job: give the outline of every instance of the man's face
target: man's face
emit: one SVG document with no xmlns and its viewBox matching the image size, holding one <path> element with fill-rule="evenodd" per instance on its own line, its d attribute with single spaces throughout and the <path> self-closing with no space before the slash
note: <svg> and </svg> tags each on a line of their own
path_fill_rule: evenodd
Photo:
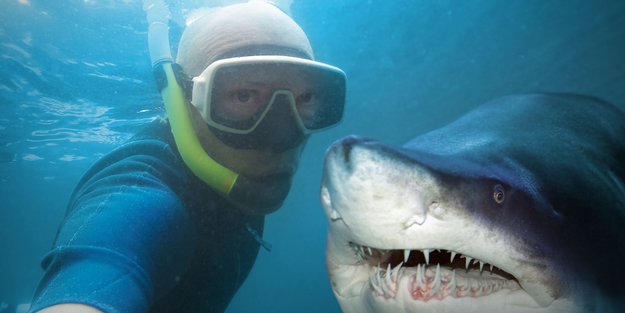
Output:
<svg viewBox="0 0 625 313">
<path fill-rule="evenodd" d="M 192 103 L 195 129 L 206 152 L 219 163 L 243 176 L 247 181 L 236 186 L 246 186 L 242 209 L 247 209 L 251 206 L 270 206 L 270 208 L 254 208 L 255 212 L 268 213 L 278 208 L 288 193 L 301 153 L 310 133 L 337 124 L 342 117 L 345 91 L 345 76 L 343 72 L 331 66 L 305 59 L 283 56 L 269 55 L 228 58 L 217 61 L 208 66 L 194 81 Z M 237 197 L 231 195 L 230 199 L 233 203 Z"/>
<path fill-rule="evenodd" d="M 226 144 L 216 137 L 203 120 L 195 108 L 189 105 L 189 109 L 192 113 L 194 127 L 201 143 L 205 151 L 216 161 L 221 164 L 239 174 L 252 179 L 261 180 L 265 179 L 274 183 L 278 186 L 290 185 L 291 180 L 297 169 L 299 163 L 299 159 L 304 147 L 307 138 L 299 145 L 291 149 L 277 152 L 269 149 L 259 150 L 234 148 Z M 252 207 L 235 203 L 244 212 L 255 214 L 268 214 L 278 209 L 279 205 L 267 208 Z M 279 199 L 276 203 L 281 203 L 283 199 Z"/>
<path fill-rule="evenodd" d="M 278 68 L 268 71 L 257 68 L 248 68 L 244 71 L 239 70 L 225 72 L 214 87 L 211 98 L 213 118 L 229 126 L 238 126 L 242 124 L 258 123 L 258 127 L 248 134 L 237 135 L 241 137 L 252 138 L 253 142 L 249 146 L 232 144 L 215 134 L 215 130 L 208 127 L 201 138 L 210 146 L 209 151 L 218 161 L 238 173 L 252 178 L 280 174 L 294 175 L 306 138 L 296 120 L 296 115 L 309 117 L 315 100 L 313 87 L 301 73 L 297 73 L 291 68 Z M 292 108 L 289 102 L 274 98 L 274 93 L 278 90 L 289 91 L 293 96 L 296 105 Z M 276 148 L 277 144 L 290 138 L 295 142 L 286 142 L 286 148 Z M 206 129 L 206 123 L 199 123 L 199 129 Z"/>
</svg>

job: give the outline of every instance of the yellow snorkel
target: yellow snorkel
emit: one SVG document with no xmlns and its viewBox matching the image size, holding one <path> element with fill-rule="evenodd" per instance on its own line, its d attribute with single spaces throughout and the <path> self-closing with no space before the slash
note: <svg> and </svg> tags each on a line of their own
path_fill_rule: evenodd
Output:
<svg viewBox="0 0 625 313">
<path fill-rule="evenodd" d="M 169 41 L 169 29 L 168 24 L 170 16 L 170 12 L 163 0 L 144 0 L 144 7 L 149 25 L 148 34 L 148 41 L 150 57 L 158 88 L 161 94 L 177 148 L 185 164 L 197 177 L 216 190 L 224 194 L 229 195 L 233 189 L 239 176 L 238 174 L 218 163 L 208 155 L 199 142 L 192 124 L 190 113 L 187 107 L 187 101 L 175 75 Z"/>
</svg>

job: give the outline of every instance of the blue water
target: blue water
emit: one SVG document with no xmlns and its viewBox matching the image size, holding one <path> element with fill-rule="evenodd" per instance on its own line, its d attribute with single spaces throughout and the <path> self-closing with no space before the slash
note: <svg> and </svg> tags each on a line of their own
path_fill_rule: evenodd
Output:
<svg viewBox="0 0 625 313">
<path fill-rule="evenodd" d="M 284 207 L 268 217 L 264 239 L 273 245 L 272 252 L 261 251 L 252 273 L 231 304 L 227 312 L 340 312 L 328 282 L 324 261 L 326 222 L 317 197 L 324 151 L 331 142 L 347 134 L 358 134 L 399 145 L 416 135 L 448 123 L 484 101 L 507 94 L 540 91 L 580 92 L 601 97 L 625 109 L 625 1 L 558 0 L 470 1 L 294 0 L 289 10 L 309 35 L 318 60 L 341 67 L 349 76 L 347 117 L 341 126 L 314 136 L 306 149 L 292 191 Z M 154 85 L 146 49 L 146 25 L 140 1 L 87 0 L 75 1 L 0 0 L 0 216 L 0 305 L 28 302 L 42 273 L 38 262 L 50 247 L 73 186 L 91 164 L 163 112 Z"/>
</svg>

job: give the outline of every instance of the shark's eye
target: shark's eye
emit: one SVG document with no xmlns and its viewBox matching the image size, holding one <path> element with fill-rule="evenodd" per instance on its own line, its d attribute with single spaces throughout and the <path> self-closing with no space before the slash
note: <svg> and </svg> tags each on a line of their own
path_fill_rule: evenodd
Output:
<svg viewBox="0 0 625 313">
<path fill-rule="evenodd" d="M 496 184 L 493 188 L 493 198 L 496 203 L 499 204 L 503 203 L 505 200 L 505 191 L 503 186 L 499 184 Z"/>
</svg>

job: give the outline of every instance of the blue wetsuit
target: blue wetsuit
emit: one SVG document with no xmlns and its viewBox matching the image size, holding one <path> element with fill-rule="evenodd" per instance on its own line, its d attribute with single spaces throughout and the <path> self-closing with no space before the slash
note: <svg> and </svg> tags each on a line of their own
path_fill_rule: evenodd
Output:
<svg viewBox="0 0 625 313">
<path fill-rule="evenodd" d="M 99 160 L 82 178 L 71 197 L 66 218 L 59 230 L 52 251 L 42 260 L 45 274 L 33 299 L 33 312 L 54 304 L 71 302 L 87 304 L 106 312 L 223 312 L 236 291 L 248 275 L 259 250 L 259 244 L 246 226 L 262 234 L 264 217 L 244 215 L 193 175 L 181 160 L 167 124 L 159 120 L 125 144 Z"/>
</svg>

